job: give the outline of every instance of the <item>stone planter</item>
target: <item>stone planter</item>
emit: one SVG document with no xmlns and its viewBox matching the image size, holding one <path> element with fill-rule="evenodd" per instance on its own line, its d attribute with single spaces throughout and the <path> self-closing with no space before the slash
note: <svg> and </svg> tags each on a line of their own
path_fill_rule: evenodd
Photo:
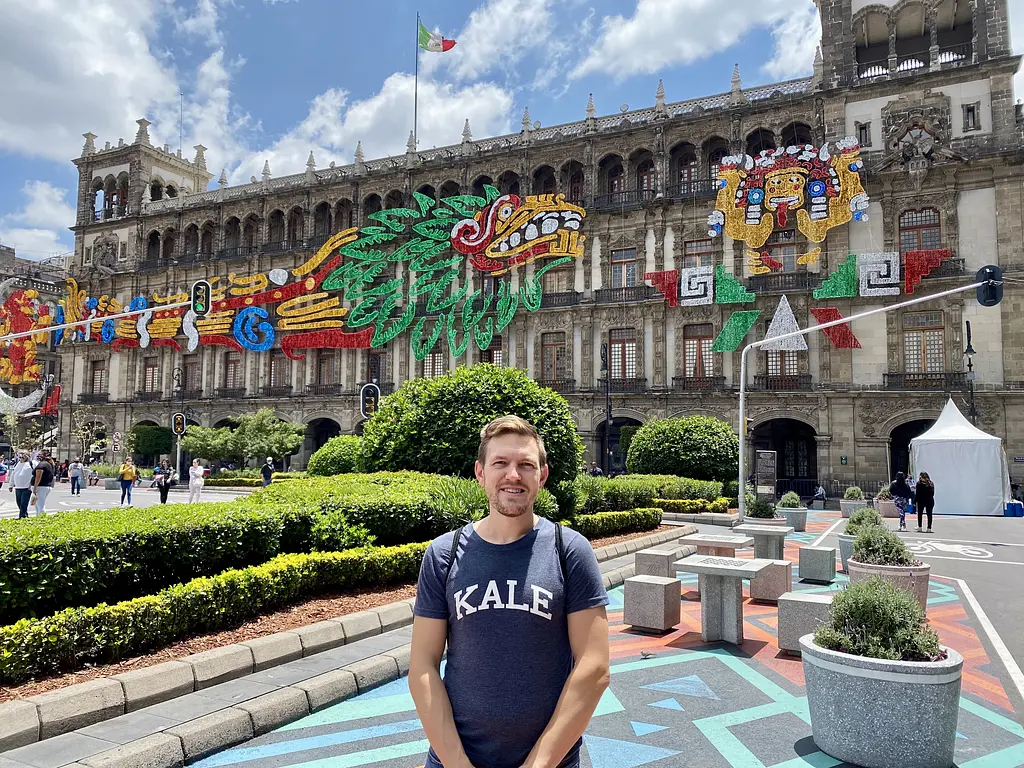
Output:
<svg viewBox="0 0 1024 768">
<path fill-rule="evenodd" d="M 745 517 L 743 522 L 747 524 L 765 525 L 784 526 L 789 526 L 788 520 L 784 517 L 766 518 L 756 518 L 749 516 Z"/>
<path fill-rule="evenodd" d="M 113 478 L 103 478 L 104 484 L 104 488 L 107 490 L 120 490 L 120 480 Z"/>
<path fill-rule="evenodd" d="M 791 508 L 778 507 L 776 511 L 784 516 L 787 525 L 793 527 L 796 532 L 802 532 L 806 531 L 807 508 L 803 507 Z"/>
<path fill-rule="evenodd" d="M 875 565 L 858 562 L 851 557 L 846 565 L 850 583 L 853 584 L 867 581 L 871 576 L 877 576 L 913 594 L 923 609 L 927 610 L 927 602 L 930 571 L 930 565 L 923 563 L 907 566 L 895 566 Z"/>
<path fill-rule="evenodd" d="M 852 555 L 853 547 L 856 536 L 843 534 L 838 534 L 838 540 L 843 572 L 849 574 L 849 568 L 848 564 L 849 560 Z"/>
<path fill-rule="evenodd" d="M 852 513 L 858 509 L 869 507 L 867 500 L 852 500 L 840 499 L 840 505 L 841 513 L 843 518 L 847 518 L 851 517 Z"/>
<path fill-rule="evenodd" d="M 813 738 L 817 748 L 840 761 L 870 768 L 949 768 L 953 764 L 960 696 L 963 659 L 955 650 L 945 648 L 947 659 L 934 662 L 890 661 L 851 655 L 822 648 L 814 644 L 812 633 L 799 638 Z"/>
<path fill-rule="evenodd" d="M 875 502 L 875 507 L 883 518 L 897 518 L 899 517 L 895 502 L 890 500 L 889 501 L 876 499 Z"/>
</svg>

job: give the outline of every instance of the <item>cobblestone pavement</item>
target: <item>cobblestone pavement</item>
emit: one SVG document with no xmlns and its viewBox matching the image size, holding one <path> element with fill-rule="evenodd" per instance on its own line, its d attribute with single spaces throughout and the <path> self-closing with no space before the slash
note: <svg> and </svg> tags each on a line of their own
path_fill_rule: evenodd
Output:
<svg viewBox="0 0 1024 768">
<path fill-rule="evenodd" d="M 696 576 L 683 575 L 682 621 L 674 632 L 658 637 L 636 634 L 622 624 L 622 587 L 612 590 L 609 610 L 613 679 L 584 738 L 583 765 L 592 768 L 631 768 L 635 766 L 721 768 L 825 768 L 844 765 L 817 750 L 812 739 L 800 660 L 779 653 L 776 638 L 777 608 L 745 601 L 745 642 L 741 647 L 703 644 L 700 635 L 700 604 L 695 592 Z M 383 768 L 413 768 L 423 765 L 427 745 L 404 678 L 317 713 L 247 743 L 195 763 L 196 768 L 346 768 L 371 765 Z M 953 579 L 933 576 L 928 606 L 929 618 L 944 643 L 958 650 L 965 658 L 956 751 L 957 768 L 1009 768 L 1024 765 L 1024 732 L 1012 703 L 1019 700 L 1006 670 L 996 657 L 976 615 Z M 799 547 L 814 541 L 838 520 L 838 512 L 810 512 L 807 531 L 787 538 L 786 558 L 797 563 Z M 812 591 L 840 589 L 847 583 L 842 573 L 829 588 L 801 583 L 794 564 L 794 589 Z"/>
</svg>

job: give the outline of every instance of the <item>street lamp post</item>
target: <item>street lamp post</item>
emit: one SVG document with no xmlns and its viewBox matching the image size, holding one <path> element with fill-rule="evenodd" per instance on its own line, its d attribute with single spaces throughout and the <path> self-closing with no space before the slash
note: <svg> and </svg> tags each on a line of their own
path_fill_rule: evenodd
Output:
<svg viewBox="0 0 1024 768">
<path fill-rule="evenodd" d="M 971 327 L 970 321 L 966 321 L 967 346 L 963 354 L 967 357 L 967 372 L 966 377 L 968 385 L 969 395 L 969 415 L 972 425 L 977 426 L 977 416 L 974 385 L 975 377 L 972 358 L 976 352 L 972 345 Z"/>
<path fill-rule="evenodd" d="M 601 351 L 602 371 L 604 375 L 605 405 L 604 438 L 604 462 L 606 471 L 610 473 L 611 469 L 611 460 L 610 433 L 612 417 L 612 411 L 610 393 L 610 372 L 608 356 L 608 343 L 602 343 Z"/>
</svg>

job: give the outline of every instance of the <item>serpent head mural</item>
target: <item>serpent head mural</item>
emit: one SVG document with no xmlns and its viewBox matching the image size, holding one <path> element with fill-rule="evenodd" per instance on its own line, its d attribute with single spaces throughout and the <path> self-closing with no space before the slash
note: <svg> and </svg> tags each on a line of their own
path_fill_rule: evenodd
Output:
<svg viewBox="0 0 1024 768">
<path fill-rule="evenodd" d="M 756 159 L 748 155 L 725 157 L 718 172 L 719 188 L 715 211 L 708 217 L 709 235 L 714 238 L 724 233 L 734 239 L 745 241 L 750 248 L 757 249 L 764 245 L 776 227 L 785 228 L 794 225 L 811 242 L 823 242 L 829 229 L 854 220 L 866 220 L 869 200 L 861 184 L 859 173 L 863 165 L 858 144 L 852 137 L 836 142 L 831 150 L 827 143 L 818 148 L 809 144 L 762 151 Z"/>
</svg>

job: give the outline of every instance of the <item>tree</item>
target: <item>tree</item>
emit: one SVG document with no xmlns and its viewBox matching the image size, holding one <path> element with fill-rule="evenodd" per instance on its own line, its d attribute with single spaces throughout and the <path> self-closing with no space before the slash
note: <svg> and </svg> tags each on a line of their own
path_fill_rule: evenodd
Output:
<svg viewBox="0 0 1024 768">
<path fill-rule="evenodd" d="M 125 436 L 125 442 L 124 449 L 126 453 L 135 453 L 148 457 L 156 457 L 162 454 L 170 454 L 173 450 L 172 432 L 168 427 L 153 425 L 135 425 Z"/>
<path fill-rule="evenodd" d="M 227 459 L 235 457 L 232 441 L 232 430 L 228 427 L 218 428 L 190 425 L 181 439 L 181 445 L 182 449 L 195 457 L 215 461 Z"/>
<path fill-rule="evenodd" d="M 70 432 L 76 443 L 76 448 L 80 449 L 77 455 L 86 460 L 90 455 L 92 446 L 95 440 L 97 417 L 95 410 L 90 406 L 78 406 L 73 409 L 71 416 L 71 425 Z"/>
<path fill-rule="evenodd" d="M 656 419 L 641 426 L 633 436 L 627 457 L 627 468 L 630 473 L 649 474 L 669 474 L 701 480 L 730 480 L 735 478 L 738 470 L 738 437 L 728 423 L 711 417 L 693 416 L 682 418 Z"/>
<path fill-rule="evenodd" d="M 576 478 L 581 466 L 583 447 L 566 400 L 558 393 L 542 388 L 519 369 L 480 364 L 470 367 L 460 367 L 450 374 L 431 379 L 414 379 L 406 382 L 393 394 L 382 401 L 378 410 L 363 426 L 363 462 L 366 471 L 391 470 L 409 470 L 472 477 L 478 449 L 480 430 L 495 417 L 510 414 L 518 415 L 534 425 L 545 442 L 550 470 L 547 488 L 554 489 L 560 481 Z"/>
<path fill-rule="evenodd" d="M 286 422 L 278 419 L 271 408 L 262 408 L 255 413 L 243 415 L 236 420 L 236 426 L 232 431 L 231 441 L 235 456 L 244 459 L 252 458 L 261 463 L 266 456 L 280 459 L 297 451 L 302 444 L 307 425 L 299 422 Z"/>
</svg>

